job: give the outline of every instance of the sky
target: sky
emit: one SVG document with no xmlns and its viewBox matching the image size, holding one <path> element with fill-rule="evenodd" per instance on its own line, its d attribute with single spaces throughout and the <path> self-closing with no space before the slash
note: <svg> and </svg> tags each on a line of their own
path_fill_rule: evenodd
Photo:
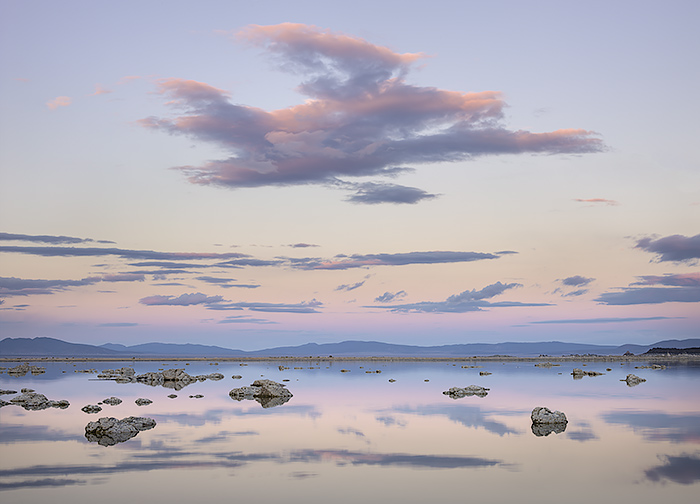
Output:
<svg viewBox="0 0 700 504">
<path fill-rule="evenodd" d="M 3 337 L 52 337 L 78 343 L 192 342 L 248 350 L 316 342 L 368 340 L 417 345 L 553 340 L 614 345 L 700 337 L 700 137 L 699 3 L 691 1 L 644 2 L 478 1 L 395 2 L 358 0 L 342 4 L 314 1 L 124 1 L 0 1 L 0 331 Z"/>
</svg>

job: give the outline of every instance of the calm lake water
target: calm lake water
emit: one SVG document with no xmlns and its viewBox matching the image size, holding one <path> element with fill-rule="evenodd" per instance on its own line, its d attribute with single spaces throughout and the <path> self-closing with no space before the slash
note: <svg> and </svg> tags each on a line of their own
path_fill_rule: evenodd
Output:
<svg viewBox="0 0 700 504">
<path fill-rule="evenodd" d="M 696 503 L 700 492 L 700 367 L 676 364 L 662 370 L 634 369 L 646 363 L 567 363 L 551 368 L 535 367 L 533 362 L 284 362 L 290 369 L 278 370 L 279 363 L 163 362 L 126 362 L 48 363 L 46 375 L 15 377 L 0 373 L 0 389 L 31 388 L 53 400 L 68 399 L 70 408 L 29 411 L 14 405 L 0 408 L 0 500 L 7 503 L 164 501 L 272 503 L 431 502 L 583 502 Z M 132 365 L 138 373 L 180 367 L 192 375 L 221 372 L 224 380 L 193 383 L 179 391 L 136 383 L 126 384 L 96 380 L 96 375 L 73 372 L 80 369 L 111 369 Z M 157 426 L 115 446 L 102 446 L 85 438 L 85 425 L 102 417 L 122 418 L 134 415 L 156 419 Z M 262 377 L 285 383 L 294 396 L 284 404 L 266 409 L 253 400 L 233 401 L 227 393 Z M 538 405 L 565 412 L 569 420 L 565 431 L 537 437 L 531 428 L 530 413 Z M 490 388 L 488 396 L 452 399 L 441 391 L 473 384 Z M 103 405 L 100 414 L 85 414 L 80 408 L 114 395 L 124 401 L 116 406 Z M 572 368 L 600 371 L 605 375 L 573 380 Z M 631 372 L 648 381 L 629 388 L 622 380 Z M 136 406 L 136 398 L 151 398 L 151 405 Z M 484 366 L 480 368 L 461 368 L 467 364 Z"/>
</svg>

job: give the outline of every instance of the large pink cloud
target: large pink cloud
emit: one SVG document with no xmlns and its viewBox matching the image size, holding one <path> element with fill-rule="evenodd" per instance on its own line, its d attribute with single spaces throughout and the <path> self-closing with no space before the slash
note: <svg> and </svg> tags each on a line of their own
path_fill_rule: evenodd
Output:
<svg viewBox="0 0 700 504">
<path fill-rule="evenodd" d="M 252 187 L 317 183 L 338 183 L 338 178 L 374 175 L 395 175 L 415 165 L 463 160 L 483 155 L 534 153 L 589 153 L 604 150 L 602 140 L 593 132 L 582 129 L 564 129 L 542 133 L 507 129 L 503 122 L 504 101 L 498 91 L 465 92 L 410 85 L 405 79 L 413 64 L 424 55 L 413 53 L 399 53 L 358 38 L 299 24 L 284 23 L 272 26 L 248 26 L 238 36 L 278 57 L 281 69 L 303 75 L 298 91 L 308 97 L 304 103 L 273 111 L 232 103 L 226 91 L 201 82 L 176 78 L 157 81 L 158 91 L 167 97 L 176 114 L 168 118 L 149 117 L 140 121 L 144 127 L 212 142 L 230 151 L 229 157 L 194 166 L 179 167 L 193 183 L 234 187 Z M 355 201 L 410 203 L 435 196 L 427 193 L 416 198 L 396 198 L 380 184 L 376 185 L 382 194 L 372 195 L 372 186 L 363 186 L 363 197 Z"/>
</svg>

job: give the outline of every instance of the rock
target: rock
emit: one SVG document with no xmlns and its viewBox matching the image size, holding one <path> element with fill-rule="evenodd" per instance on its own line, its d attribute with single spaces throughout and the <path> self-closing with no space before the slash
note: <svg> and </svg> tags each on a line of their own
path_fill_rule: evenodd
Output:
<svg viewBox="0 0 700 504">
<path fill-rule="evenodd" d="M 23 363 L 11 368 L 7 369 L 7 374 L 11 376 L 24 376 L 28 373 L 31 373 L 32 375 L 36 375 L 45 373 L 46 369 L 42 367 L 31 365 L 27 363 Z"/>
<path fill-rule="evenodd" d="M 125 441 L 134 437 L 141 431 L 152 429 L 157 424 L 154 419 L 142 417 L 134 417 L 132 416 L 119 420 L 113 417 L 104 417 L 94 422 L 89 422 L 85 428 L 85 436 L 88 441 L 97 443 L 103 446 L 112 446 Z"/>
<path fill-rule="evenodd" d="M 534 365 L 535 367 L 550 368 L 556 366 L 560 366 L 560 364 L 554 364 L 550 362 L 547 362 L 543 363 L 539 363 Z"/>
<path fill-rule="evenodd" d="M 30 388 L 22 388 L 21 391 L 21 393 L 28 393 L 35 392 L 35 390 Z"/>
<path fill-rule="evenodd" d="M 98 405 L 87 405 L 80 409 L 86 413 L 91 414 L 100 412 L 103 409 Z"/>
<path fill-rule="evenodd" d="M 143 406 L 151 404 L 153 401 L 149 399 L 145 398 L 139 398 L 135 400 L 135 404 L 139 406 Z"/>
<path fill-rule="evenodd" d="M 242 379 L 242 376 L 240 375 L 234 375 L 233 374 L 232 379 Z"/>
<path fill-rule="evenodd" d="M 175 394 L 171 394 L 166 397 L 173 399 L 171 398 L 177 398 L 177 395 Z"/>
<path fill-rule="evenodd" d="M 625 381 L 629 387 L 632 387 L 646 381 L 646 379 L 641 378 L 633 374 L 628 374 L 625 380 L 619 380 L 621 381 Z"/>
<path fill-rule="evenodd" d="M 196 395 L 190 395 L 189 398 L 195 398 L 197 399 L 205 397 L 203 396 L 205 395 L 198 394 Z"/>
<path fill-rule="evenodd" d="M 291 392 L 287 389 L 284 384 L 279 383 L 266 379 L 254 381 L 250 386 L 232 389 L 229 393 L 230 397 L 235 400 L 240 401 L 244 399 L 251 399 L 255 400 L 265 408 L 277 406 L 286 403 L 292 396 Z"/>
<path fill-rule="evenodd" d="M 115 397 L 109 397 L 111 398 L 103 399 L 102 403 L 114 406 L 122 403 L 122 399 Z"/>
<path fill-rule="evenodd" d="M 475 385 L 470 385 L 464 388 L 457 387 L 453 387 L 446 391 L 443 391 L 443 394 L 449 396 L 453 399 L 457 399 L 469 396 L 485 397 L 490 389 L 482 387 Z"/>
<path fill-rule="evenodd" d="M 391 383 L 397 382 L 396 381 L 396 380 L 392 378 L 392 379 L 387 380 Z"/>
<path fill-rule="evenodd" d="M 15 394 L 18 392 L 14 390 L 8 390 L 0 389 L 0 395 L 4 395 Z"/>
<path fill-rule="evenodd" d="M 664 365 L 652 364 L 654 365 L 646 366 L 648 365 L 640 366 L 635 366 L 635 369 L 648 369 L 659 370 L 666 369 L 666 366 Z"/>
<path fill-rule="evenodd" d="M 0 399 L 0 408 L 6 406 L 10 405 L 13 403 Z"/>
<path fill-rule="evenodd" d="M 581 369 L 577 368 L 574 368 L 571 374 L 572 374 L 574 379 L 577 380 L 577 379 L 581 379 L 585 376 L 599 376 L 605 374 L 600 372 L 594 371 L 585 371 Z"/>
<path fill-rule="evenodd" d="M 223 379 L 224 377 L 224 375 L 220 373 L 212 373 L 208 375 L 207 374 L 207 378 L 211 380 L 218 381 Z"/>
<path fill-rule="evenodd" d="M 21 406 L 26 410 L 36 411 L 37 410 L 43 410 L 51 407 L 63 409 L 67 408 L 71 404 L 66 400 L 62 400 L 56 401 L 47 399 L 45 395 L 33 391 L 29 392 L 25 392 L 20 395 L 15 397 L 10 400 L 11 403 Z M 22 389 L 25 390 L 32 390 L 30 389 Z"/>
<path fill-rule="evenodd" d="M 532 423 L 536 425 L 549 424 L 566 424 L 568 421 L 565 414 L 563 412 L 557 411 L 552 412 L 551 410 L 545 407 L 537 407 L 532 410 L 531 417 Z"/>
<path fill-rule="evenodd" d="M 340 372 L 342 373 L 346 373 L 351 371 L 347 369 L 346 369 L 341 369 Z"/>
<path fill-rule="evenodd" d="M 480 376 L 487 376 L 493 374 L 490 372 L 486 371 L 482 371 L 478 374 L 480 374 Z"/>
</svg>

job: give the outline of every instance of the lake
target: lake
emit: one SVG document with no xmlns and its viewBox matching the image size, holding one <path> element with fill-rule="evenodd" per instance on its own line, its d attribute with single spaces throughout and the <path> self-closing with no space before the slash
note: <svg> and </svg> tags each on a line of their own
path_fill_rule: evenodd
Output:
<svg viewBox="0 0 700 504">
<path fill-rule="evenodd" d="M 595 502 L 694 503 L 700 494 L 700 368 L 697 363 L 669 363 L 665 369 L 634 369 L 645 362 L 566 362 L 550 368 L 536 367 L 534 362 L 494 362 L 473 360 L 437 362 L 331 361 L 209 362 L 41 362 L 47 373 L 17 377 L 0 373 L 0 389 L 31 388 L 53 400 L 68 399 L 70 407 L 28 411 L 14 404 L 0 409 L 0 500 L 7 503 L 163 501 L 231 501 L 255 503 L 458 502 L 500 503 L 504 502 L 573 503 Z M 225 379 L 196 382 L 178 391 L 163 387 L 96 379 L 96 374 L 75 371 L 133 366 L 136 373 L 183 367 L 189 375 L 223 373 Z M 124 418 L 131 416 L 152 417 L 157 425 L 123 442 L 107 447 L 86 438 L 85 425 L 102 417 Z M 284 383 L 294 396 L 278 406 L 265 407 L 253 400 L 234 401 L 228 394 L 232 388 L 246 386 L 261 378 Z M 547 433 L 532 427 L 530 413 L 537 405 L 564 412 L 569 420 L 564 431 Z M 488 395 L 454 399 L 442 393 L 452 387 L 473 385 L 489 388 Z M 115 395 L 124 401 L 116 406 L 103 404 L 101 413 L 87 414 L 80 409 Z M 572 379 L 573 367 L 605 374 Z M 647 380 L 631 388 L 623 380 L 630 372 Z M 134 404 L 139 397 L 154 401 L 144 407 Z M 0 395 L 6 401 L 19 394 Z"/>
</svg>

